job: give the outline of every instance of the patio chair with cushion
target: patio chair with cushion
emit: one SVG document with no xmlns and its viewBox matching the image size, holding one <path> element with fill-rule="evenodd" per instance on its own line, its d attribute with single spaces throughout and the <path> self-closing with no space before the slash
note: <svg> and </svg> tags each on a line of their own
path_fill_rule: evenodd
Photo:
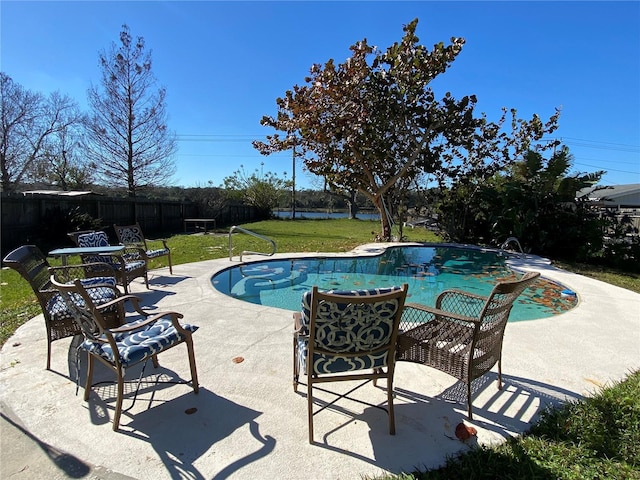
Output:
<svg viewBox="0 0 640 480">
<path fill-rule="evenodd" d="M 134 279 L 143 276 L 147 290 L 149 288 L 147 266 L 143 256 L 143 249 L 134 247 L 130 248 L 126 247 L 123 254 L 84 254 L 80 255 L 83 263 L 93 263 L 102 262 L 111 265 L 115 271 L 118 284 L 123 286 L 125 293 L 128 293 L 128 285 Z M 107 235 L 104 231 L 94 231 L 77 235 L 69 234 L 70 238 L 74 239 L 78 247 L 104 247 L 110 245 Z"/>
<path fill-rule="evenodd" d="M 302 312 L 294 315 L 296 322 L 293 345 L 293 385 L 296 392 L 301 372 L 307 374 L 307 389 L 309 442 L 314 443 L 313 416 L 344 396 L 337 394 L 337 399 L 313 413 L 313 387 L 321 383 L 358 380 L 373 381 L 375 386 L 377 379 L 384 378 L 387 382 L 387 406 L 390 434 L 395 434 L 395 423 L 393 403 L 393 385 L 396 339 L 400 318 L 408 288 L 406 284 L 401 286 L 368 290 L 321 292 L 316 287 L 302 296 Z"/>
<path fill-rule="evenodd" d="M 46 369 L 50 369 L 51 363 L 51 345 L 53 341 L 80 334 L 80 330 L 59 293 L 52 284 L 50 280 L 49 264 L 46 258 L 36 245 L 24 245 L 7 254 L 3 260 L 5 265 L 15 270 L 29 283 L 39 302 L 44 318 L 47 336 L 47 354 Z M 103 314 L 109 325 L 115 326 L 120 324 L 124 314 L 115 307 L 103 307 L 106 303 L 120 296 L 120 292 L 116 286 L 115 273 L 109 265 L 103 264 L 86 264 L 57 267 L 59 274 L 65 277 L 80 278 L 82 283 L 88 287 L 88 291 L 98 308 L 103 309 Z"/>
<path fill-rule="evenodd" d="M 445 290 L 437 296 L 435 308 L 413 303 L 406 304 L 402 318 L 398 340 L 398 359 L 419 363 L 438 369 L 464 382 L 467 390 L 468 418 L 472 419 L 472 400 L 471 385 L 474 380 L 484 375 L 497 363 L 498 367 L 498 389 L 502 389 L 502 352 L 503 336 L 510 312 L 517 297 L 539 277 L 539 272 L 528 272 L 518 280 L 498 282 L 489 295 L 485 297 L 458 290 Z"/>
<path fill-rule="evenodd" d="M 109 328 L 102 312 L 93 301 L 88 291 L 79 280 L 69 283 L 60 283 L 52 276 L 51 281 L 60 292 L 84 336 L 84 342 L 78 347 L 87 353 L 88 363 L 84 397 L 85 402 L 89 400 L 91 390 L 94 365 L 96 359 L 108 367 L 116 376 L 117 389 L 115 410 L 113 418 L 113 431 L 118 430 L 121 416 L 124 391 L 124 381 L 127 369 L 151 359 L 154 367 L 158 367 L 158 354 L 182 343 L 186 344 L 191 375 L 190 382 L 195 393 L 198 393 L 199 389 L 193 345 L 192 334 L 199 327 L 189 324 L 180 324 L 178 320 L 184 316 L 175 312 L 161 312 L 153 314 L 141 309 L 137 309 L 138 317 L 116 328 Z M 138 297 L 131 295 L 125 295 L 113 301 L 111 305 L 120 304 Z M 83 302 L 73 301 L 76 296 L 82 297 Z"/>
<path fill-rule="evenodd" d="M 171 252 L 164 238 L 160 240 L 163 244 L 163 248 L 154 249 L 150 249 L 146 239 L 139 224 L 137 223 L 133 225 L 114 225 L 114 229 L 118 239 L 119 243 L 128 247 L 137 247 L 141 249 L 141 253 L 147 262 L 151 259 L 167 256 L 170 274 L 173 274 L 172 269 Z"/>
</svg>

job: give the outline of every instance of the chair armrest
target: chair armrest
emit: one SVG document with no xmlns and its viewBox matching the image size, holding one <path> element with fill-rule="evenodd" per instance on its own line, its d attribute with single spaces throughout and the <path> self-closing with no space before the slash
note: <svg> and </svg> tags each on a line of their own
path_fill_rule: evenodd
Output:
<svg viewBox="0 0 640 480">
<path fill-rule="evenodd" d="M 475 317 L 480 315 L 482 309 L 487 301 L 487 297 L 482 296 L 468 292 L 454 289 L 444 291 L 439 294 L 436 300 L 435 308 L 441 310 L 447 311 L 465 316 Z"/>
<path fill-rule="evenodd" d="M 170 315 L 172 323 L 177 330 L 183 334 L 190 334 L 190 332 L 186 330 L 179 324 L 178 319 L 183 318 L 183 315 L 177 312 L 169 311 L 164 311 L 153 314 L 141 322 L 110 329 L 109 332 L 114 333 L 124 333 L 137 330 L 143 327 L 154 323 L 165 316 Z M 149 315 L 148 312 L 145 314 Z"/>
<path fill-rule="evenodd" d="M 302 326 L 302 316 L 301 312 L 295 312 L 293 313 L 294 327 L 294 332 L 298 332 L 301 330 Z"/>
<path fill-rule="evenodd" d="M 141 308 L 139 302 L 140 300 L 138 296 L 127 294 L 129 295 L 123 295 L 108 302 L 102 304 L 96 307 L 100 310 L 108 309 L 110 307 L 116 306 L 120 304 L 124 305 L 128 300 L 132 305 L 135 312 L 146 317 L 150 317 L 151 313 Z"/>
<path fill-rule="evenodd" d="M 474 324 L 481 323 L 478 318 L 471 317 L 460 314 L 439 309 L 415 303 L 409 303 L 405 305 L 403 313 L 403 323 L 420 324 L 435 320 L 453 322 L 466 322 Z M 410 317 L 420 319 L 417 321 L 405 321 L 405 314 Z"/>
<path fill-rule="evenodd" d="M 122 253 L 122 257 L 125 262 L 128 260 L 147 260 L 146 250 L 141 246 L 127 245 Z"/>
</svg>

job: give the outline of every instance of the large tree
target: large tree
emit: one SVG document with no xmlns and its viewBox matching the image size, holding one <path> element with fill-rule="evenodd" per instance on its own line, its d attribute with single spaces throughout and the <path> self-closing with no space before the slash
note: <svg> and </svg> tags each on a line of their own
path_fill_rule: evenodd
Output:
<svg viewBox="0 0 640 480">
<path fill-rule="evenodd" d="M 229 198 L 241 200 L 248 205 L 253 206 L 257 210 L 259 218 L 271 218 L 273 209 L 277 207 L 280 199 L 286 190 L 291 187 L 291 182 L 278 177 L 274 172 L 266 172 L 256 170 L 250 174 L 246 172 L 242 164 L 231 176 L 223 178 L 223 186 L 226 194 Z"/>
<path fill-rule="evenodd" d="M 38 92 L 29 91 L 13 81 L 8 75 L 0 72 L 0 163 L 1 185 L 3 191 L 13 191 L 18 184 L 29 181 L 46 181 L 42 166 L 51 156 L 53 146 L 57 143 L 57 139 L 68 135 L 81 124 L 81 116 L 76 102 L 69 97 L 58 92 L 51 93 L 48 97 Z M 74 146 L 69 145 L 68 150 L 70 155 Z"/>
<path fill-rule="evenodd" d="M 265 155 L 295 147 L 309 171 L 325 178 L 330 188 L 337 190 L 357 190 L 369 198 L 380 211 L 382 222 L 382 237 L 389 240 L 391 233 L 391 198 L 396 203 L 422 174 L 435 174 L 441 182 L 495 163 L 493 169 L 516 157 L 555 128 L 557 116 L 552 117 L 545 125 L 536 115 L 530 121 L 518 120 L 512 110 L 511 132 L 505 133 L 506 111 L 497 123 L 489 122 L 484 115 L 474 116 L 476 97 L 470 94 L 458 100 L 448 91 L 441 100 L 437 100 L 430 84 L 439 75 L 446 71 L 461 51 L 466 40 L 452 37 L 450 44 L 438 43 L 430 50 L 420 44 L 415 32 L 418 22 L 417 18 L 404 27 L 404 35 L 401 41 L 382 51 L 370 46 L 365 39 L 350 47 L 352 54 L 344 63 L 337 65 L 331 59 L 324 65 L 314 64 L 304 86 L 296 86 L 276 100 L 278 111 L 276 117 L 266 116 L 261 119 L 261 124 L 282 132 L 267 136 L 267 142 L 256 141 L 253 146 Z"/>
<path fill-rule="evenodd" d="M 98 177 L 106 184 L 126 187 L 129 196 L 135 197 L 139 188 L 166 184 L 176 171 L 172 155 L 176 152 L 175 134 L 168 129 L 165 101 L 167 89 L 157 86 L 152 70 L 151 51 L 146 51 L 143 37 L 139 37 L 134 40 L 127 25 L 123 25 L 120 35 L 120 46 L 113 43 L 109 52 L 102 52 L 99 56 L 102 73 L 101 90 L 92 85 L 88 93 L 88 98 L 92 111 L 87 123 L 88 132 L 86 145 L 89 159 L 96 165 Z"/>
<path fill-rule="evenodd" d="M 77 105 L 73 104 L 59 112 L 59 122 L 67 127 L 58 129 L 47 136 L 42 148 L 41 154 L 34 163 L 34 175 L 37 180 L 49 186 L 53 186 L 66 191 L 74 189 L 82 189 L 90 187 L 93 180 L 94 167 L 85 157 L 81 140 L 84 135 L 84 117 Z M 57 94 L 53 94 L 50 99 L 50 105 L 55 106 L 65 102 L 65 98 Z"/>
</svg>

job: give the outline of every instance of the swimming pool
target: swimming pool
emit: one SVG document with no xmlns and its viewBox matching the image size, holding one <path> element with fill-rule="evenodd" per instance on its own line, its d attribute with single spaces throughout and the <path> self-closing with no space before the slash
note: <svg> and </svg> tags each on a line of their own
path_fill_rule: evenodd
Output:
<svg viewBox="0 0 640 480">
<path fill-rule="evenodd" d="M 495 283 L 500 280 L 517 278 L 521 275 L 507 266 L 505 257 L 499 252 L 466 247 L 438 246 L 397 246 L 388 248 L 378 256 L 330 257 L 314 257 L 268 260 L 237 265 L 219 272 L 211 278 L 213 286 L 222 293 L 247 302 L 295 311 L 299 311 L 302 294 L 316 285 L 323 290 L 343 290 L 364 289 L 409 283 L 407 302 L 434 305 L 436 296 L 445 289 L 457 288 L 481 295 L 488 295 Z M 513 308 L 510 321 L 528 320 L 549 317 L 570 309 L 578 303 L 575 295 L 567 296 L 565 287 L 541 278 L 520 296 Z"/>
</svg>

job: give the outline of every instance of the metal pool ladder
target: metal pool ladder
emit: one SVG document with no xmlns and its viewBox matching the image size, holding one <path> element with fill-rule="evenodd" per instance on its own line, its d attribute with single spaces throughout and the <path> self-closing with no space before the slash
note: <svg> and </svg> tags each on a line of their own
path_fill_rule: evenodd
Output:
<svg viewBox="0 0 640 480">
<path fill-rule="evenodd" d="M 506 251 L 510 244 L 514 243 L 517 247 L 521 256 L 524 256 L 524 253 L 519 241 L 516 237 L 510 237 L 506 239 L 506 241 L 500 246 L 501 250 Z"/>
<path fill-rule="evenodd" d="M 242 261 L 242 256 L 245 254 L 254 254 L 258 255 L 271 256 L 276 253 L 276 246 L 275 241 L 267 237 L 243 228 L 238 226 L 232 226 L 229 231 L 229 260 L 232 261 L 232 252 L 233 248 L 232 243 L 232 232 L 238 231 L 255 237 L 269 242 L 272 247 L 272 253 L 265 253 L 249 251 L 243 251 L 240 253 L 239 260 Z"/>
</svg>

